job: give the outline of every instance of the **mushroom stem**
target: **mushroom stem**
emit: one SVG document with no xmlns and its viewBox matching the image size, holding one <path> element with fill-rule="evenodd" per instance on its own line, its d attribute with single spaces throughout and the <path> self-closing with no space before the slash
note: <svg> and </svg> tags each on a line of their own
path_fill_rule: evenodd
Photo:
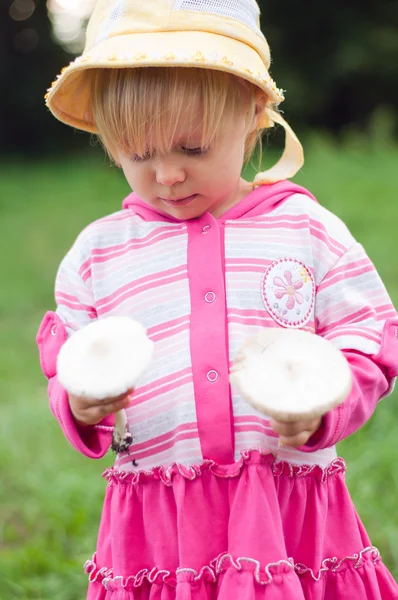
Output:
<svg viewBox="0 0 398 600">
<path fill-rule="evenodd" d="M 128 428 L 128 424 L 127 417 L 125 410 L 121 410 L 116 413 L 115 414 L 115 428 L 120 437 L 121 438 L 122 438 Z"/>
<path fill-rule="evenodd" d="M 113 434 L 112 445 L 112 450 L 117 453 L 128 451 L 128 449 L 132 443 L 133 437 L 128 427 L 128 422 L 126 412 L 124 409 L 115 413 L 115 425 Z"/>
</svg>

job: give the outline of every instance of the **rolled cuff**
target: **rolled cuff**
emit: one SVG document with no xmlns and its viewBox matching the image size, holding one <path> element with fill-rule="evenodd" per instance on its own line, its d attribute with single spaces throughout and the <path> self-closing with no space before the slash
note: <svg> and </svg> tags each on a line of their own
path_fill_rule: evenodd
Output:
<svg viewBox="0 0 398 600">
<path fill-rule="evenodd" d="M 57 379 L 57 357 L 60 349 L 68 337 L 67 330 L 58 315 L 52 311 L 48 311 L 42 320 L 37 337 L 41 366 L 44 374 L 48 380 L 48 392 L 51 411 L 57 419 L 65 436 L 74 448 L 86 456 L 95 459 L 101 458 L 108 450 L 111 444 L 114 421 L 113 414 L 105 418 L 97 425 L 91 426 L 81 426 L 76 423 L 71 412 L 67 393 Z"/>
<path fill-rule="evenodd" d="M 48 391 L 51 411 L 57 419 L 65 436 L 73 447 L 81 453 L 89 458 L 98 459 L 103 457 L 110 448 L 114 423 L 114 414 L 104 418 L 99 424 L 91 426 L 83 426 L 78 424 L 73 417 L 70 407 L 67 392 L 58 381 L 56 375 L 49 380 Z"/>
</svg>

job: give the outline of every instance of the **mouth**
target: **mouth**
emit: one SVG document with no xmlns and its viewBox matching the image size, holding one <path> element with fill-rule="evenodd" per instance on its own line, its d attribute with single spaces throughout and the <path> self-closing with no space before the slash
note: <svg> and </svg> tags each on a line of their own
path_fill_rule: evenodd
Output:
<svg viewBox="0 0 398 600">
<path fill-rule="evenodd" d="M 160 198 L 161 200 L 170 206 L 178 207 L 181 206 L 185 206 L 189 204 L 194 201 L 198 194 L 194 194 L 190 196 L 177 199 L 172 199 Z"/>
</svg>

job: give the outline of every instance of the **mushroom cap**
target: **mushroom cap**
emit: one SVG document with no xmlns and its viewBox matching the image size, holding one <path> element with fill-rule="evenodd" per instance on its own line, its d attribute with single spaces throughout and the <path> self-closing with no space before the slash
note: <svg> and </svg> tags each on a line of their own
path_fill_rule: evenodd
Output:
<svg viewBox="0 0 398 600">
<path fill-rule="evenodd" d="M 342 352 L 328 340 L 303 330 L 278 328 L 265 328 L 245 343 L 236 357 L 231 369 L 230 380 L 232 386 L 240 393 L 243 398 L 258 410 L 279 421 L 286 422 L 315 418 L 323 415 L 346 399 L 350 392 L 352 384 L 352 376 L 348 362 Z"/>
<path fill-rule="evenodd" d="M 150 364 L 153 353 L 153 342 L 147 337 L 145 328 L 138 322 L 128 317 L 109 316 L 93 322 L 72 334 L 61 348 L 57 360 L 57 370 L 59 381 L 68 392 L 78 396 L 100 399 L 119 396 L 133 387 L 137 380 Z"/>
</svg>

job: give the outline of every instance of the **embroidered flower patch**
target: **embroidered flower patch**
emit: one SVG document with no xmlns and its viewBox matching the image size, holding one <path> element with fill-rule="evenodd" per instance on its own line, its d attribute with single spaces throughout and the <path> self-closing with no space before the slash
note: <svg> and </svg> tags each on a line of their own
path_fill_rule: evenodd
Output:
<svg viewBox="0 0 398 600">
<path fill-rule="evenodd" d="M 311 317 L 315 298 L 315 284 L 313 276 L 303 263 L 295 259 L 289 258 L 284 258 L 279 260 L 272 262 L 266 271 L 262 281 L 262 295 L 266 309 L 277 323 L 285 327 L 300 327 L 307 323 Z"/>
</svg>

